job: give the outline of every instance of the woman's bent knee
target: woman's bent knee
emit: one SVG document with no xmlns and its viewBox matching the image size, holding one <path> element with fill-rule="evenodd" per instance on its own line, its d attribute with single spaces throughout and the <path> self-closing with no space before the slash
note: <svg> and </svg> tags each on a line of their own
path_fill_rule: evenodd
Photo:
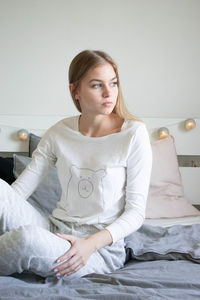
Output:
<svg viewBox="0 0 200 300">
<path fill-rule="evenodd" d="M 56 265 L 57 258 L 67 252 L 71 246 L 69 242 L 59 237 L 45 229 L 36 226 L 30 225 L 25 225 L 4 234 L 0 238 L 0 267 L 3 271 L 6 276 L 15 272 L 21 272 L 24 270 L 28 270 L 45 277 L 50 276 L 54 274 L 53 269 Z M 9 260 L 9 270 L 5 268 Z"/>
</svg>

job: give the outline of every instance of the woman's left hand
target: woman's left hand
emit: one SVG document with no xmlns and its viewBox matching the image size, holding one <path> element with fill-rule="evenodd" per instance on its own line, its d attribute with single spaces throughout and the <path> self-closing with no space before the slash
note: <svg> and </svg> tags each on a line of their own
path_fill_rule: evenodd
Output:
<svg viewBox="0 0 200 300">
<path fill-rule="evenodd" d="M 87 261 L 93 252 L 95 252 L 95 248 L 92 244 L 90 240 L 86 238 L 79 238 L 72 235 L 60 234 L 55 234 L 58 236 L 70 242 L 72 246 L 71 247 L 66 253 L 58 258 L 57 261 L 58 262 L 66 261 L 61 264 L 54 269 L 54 273 L 55 272 L 57 276 L 65 275 L 66 276 L 70 275 L 77 271 L 81 268 L 86 265 Z"/>
</svg>

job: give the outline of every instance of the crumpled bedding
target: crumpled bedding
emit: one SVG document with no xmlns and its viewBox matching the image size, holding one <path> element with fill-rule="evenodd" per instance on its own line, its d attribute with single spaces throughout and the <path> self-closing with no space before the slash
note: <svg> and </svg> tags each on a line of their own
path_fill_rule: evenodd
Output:
<svg viewBox="0 0 200 300">
<path fill-rule="evenodd" d="M 90 274 L 81 278 L 68 281 L 64 278 L 56 279 L 57 278 L 45 279 L 33 274 L 22 273 L 11 276 L 0 276 L 0 299 L 64 299 L 111 299 L 115 300 L 120 299 L 175 299 L 179 300 L 190 299 L 200 299 L 200 233 L 200 224 L 183 226 L 179 225 L 165 228 L 143 225 L 137 232 L 133 233 L 126 238 L 127 262 L 123 268 L 110 274 Z"/>
<path fill-rule="evenodd" d="M 194 225 L 177 225 L 165 228 L 161 227 L 157 227 L 148 225 L 143 225 L 138 231 L 133 233 L 126 238 L 127 261 L 131 259 L 147 261 L 164 259 L 171 260 L 177 260 L 181 259 L 190 260 L 200 264 L 200 224 L 196 224 Z"/>
</svg>

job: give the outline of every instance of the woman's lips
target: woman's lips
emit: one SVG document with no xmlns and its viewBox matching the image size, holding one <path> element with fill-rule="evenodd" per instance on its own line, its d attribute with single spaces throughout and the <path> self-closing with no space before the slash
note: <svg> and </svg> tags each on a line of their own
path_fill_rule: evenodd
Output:
<svg viewBox="0 0 200 300">
<path fill-rule="evenodd" d="M 107 101 L 109 102 L 104 102 L 103 105 L 106 106 L 111 106 L 112 104 L 112 102 L 111 102 Z"/>
</svg>

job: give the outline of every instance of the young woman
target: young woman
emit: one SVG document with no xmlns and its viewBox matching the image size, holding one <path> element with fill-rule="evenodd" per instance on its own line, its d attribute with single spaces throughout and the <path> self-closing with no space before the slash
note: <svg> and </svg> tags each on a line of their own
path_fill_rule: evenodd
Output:
<svg viewBox="0 0 200 300">
<path fill-rule="evenodd" d="M 68 276 L 69 279 L 91 273 L 109 273 L 124 266 L 125 258 L 124 237 L 135 231 L 142 225 L 145 215 L 145 208 L 149 185 L 152 160 L 151 148 L 148 134 L 145 125 L 141 122 L 136 120 L 129 114 L 124 105 L 121 92 L 118 71 L 116 65 L 110 56 L 101 51 L 91 51 L 87 50 L 78 54 L 73 60 L 69 69 L 69 87 L 75 105 L 79 111 L 80 115 L 62 120 L 50 128 L 43 137 L 33 155 L 31 162 L 17 180 L 10 186 L 1 179 L 0 184 L 0 227 L 1 231 L 0 242 L 0 275 L 7 275 L 28 270 L 45 277 L 52 276 Z M 56 165 L 60 182 L 62 187 L 62 195 L 60 200 L 49 218 L 43 218 L 26 200 L 34 191 L 53 165 Z"/>
</svg>

